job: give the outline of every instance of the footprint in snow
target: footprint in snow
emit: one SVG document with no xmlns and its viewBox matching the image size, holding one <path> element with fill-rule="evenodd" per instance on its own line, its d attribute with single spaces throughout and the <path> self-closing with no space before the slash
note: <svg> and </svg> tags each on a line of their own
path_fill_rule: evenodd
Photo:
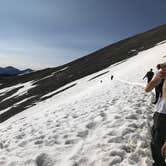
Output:
<svg viewBox="0 0 166 166">
<path fill-rule="evenodd" d="M 138 115 L 136 114 L 132 114 L 125 117 L 127 119 L 137 120 L 138 119 Z"/>
<path fill-rule="evenodd" d="M 116 115 L 115 114 L 114 119 L 120 119 L 123 118 L 119 115 Z"/>
<path fill-rule="evenodd" d="M 71 165 L 73 166 L 79 166 L 79 163 L 76 162 Z"/>
<path fill-rule="evenodd" d="M 22 133 L 16 136 L 15 135 L 15 139 L 23 139 L 25 137 L 25 133 Z"/>
<path fill-rule="evenodd" d="M 29 159 L 31 160 L 29 160 L 25 162 L 25 166 L 37 166 L 35 160 Z"/>
<path fill-rule="evenodd" d="M 50 146 L 48 147 L 52 146 L 51 147 L 55 145 L 56 144 L 58 144 L 59 146 L 60 142 L 58 140 L 54 139 L 49 139 L 51 140 L 46 140 L 45 142 L 45 146 Z"/>
<path fill-rule="evenodd" d="M 40 154 L 38 157 L 37 155 L 36 162 L 37 166 L 51 166 L 55 165 L 55 163 L 51 157 L 52 156 L 47 155 L 49 154 L 44 153 Z"/>
<path fill-rule="evenodd" d="M 133 133 L 135 130 L 135 128 L 125 128 L 122 132 L 122 136 L 124 137 L 126 135 Z"/>
<path fill-rule="evenodd" d="M 136 129 L 140 127 L 139 126 L 137 123 L 130 123 L 127 128 L 132 128 Z"/>
<path fill-rule="evenodd" d="M 127 153 L 126 151 L 121 149 L 116 149 L 118 150 L 112 150 L 109 155 L 112 157 L 113 156 L 118 156 L 122 159 L 124 159 L 124 158 Z"/>
<path fill-rule="evenodd" d="M 86 127 L 86 128 L 90 129 L 94 129 L 96 126 L 96 122 L 91 122 L 87 124 Z"/>
<path fill-rule="evenodd" d="M 144 121 L 140 124 L 139 128 L 142 129 L 146 127 L 148 128 L 149 127 L 146 121 Z"/>
<path fill-rule="evenodd" d="M 144 112 L 140 109 L 136 109 L 135 113 L 136 112 L 138 114 L 142 114 Z"/>
<path fill-rule="evenodd" d="M 116 131 L 115 130 L 111 130 L 107 135 L 111 136 L 115 136 L 116 135 Z"/>
<path fill-rule="evenodd" d="M 43 140 L 38 140 L 33 143 L 36 145 L 38 145 L 43 144 Z"/>
<path fill-rule="evenodd" d="M 47 122 L 47 125 L 50 125 L 54 122 L 51 120 L 47 120 L 46 124 Z"/>
<path fill-rule="evenodd" d="M 100 115 L 103 119 L 101 120 L 105 121 L 107 118 L 107 114 L 102 111 L 101 110 Z"/>
<path fill-rule="evenodd" d="M 111 102 L 110 105 L 115 105 L 118 100 L 118 98 L 114 98 Z"/>
<path fill-rule="evenodd" d="M 70 144 L 74 144 L 78 142 L 78 139 L 68 139 L 70 140 L 66 140 L 65 143 L 66 145 Z"/>
<path fill-rule="evenodd" d="M 133 153 L 129 156 L 128 160 L 130 164 L 134 165 L 139 162 L 139 158 L 138 154 L 134 153 Z"/>
<path fill-rule="evenodd" d="M 6 149 L 10 146 L 10 142 L 2 141 L 0 144 L 0 149 Z"/>
<path fill-rule="evenodd" d="M 111 136 L 111 137 L 108 141 L 108 143 L 121 143 L 122 141 L 122 137 L 120 136 Z"/>
<path fill-rule="evenodd" d="M 0 149 L 3 149 L 4 147 L 3 143 L 0 142 Z"/>
<path fill-rule="evenodd" d="M 12 129 L 12 126 L 8 126 L 7 128 L 8 129 L 4 131 L 7 131 Z"/>
<path fill-rule="evenodd" d="M 142 107 L 142 103 L 140 101 L 139 103 L 133 104 L 132 107 L 137 108 L 141 108 Z"/>
<path fill-rule="evenodd" d="M 121 163 L 122 159 L 120 158 L 122 157 L 116 156 L 112 158 L 111 159 L 109 165 L 110 166 L 116 165 Z"/>
<path fill-rule="evenodd" d="M 88 130 L 84 130 L 86 131 L 82 131 L 78 132 L 77 136 L 80 137 L 84 138 L 87 137 L 87 136 L 89 132 Z"/>
<path fill-rule="evenodd" d="M 81 158 L 78 162 L 79 164 L 79 166 L 83 166 L 88 165 L 89 159 L 86 157 Z"/>
<path fill-rule="evenodd" d="M 74 114 L 72 116 L 73 120 L 74 119 L 78 118 L 78 115 Z"/>
<path fill-rule="evenodd" d="M 128 145 L 126 144 L 124 144 L 120 146 L 120 149 L 124 150 L 126 153 L 131 153 L 132 152 L 132 148 Z"/>
<path fill-rule="evenodd" d="M 17 145 L 20 147 L 25 147 L 27 145 L 27 141 L 23 141 Z"/>
<path fill-rule="evenodd" d="M 29 124 L 25 123 L 23 125 L 24 127 L 28 125 Z"/>
</svg>

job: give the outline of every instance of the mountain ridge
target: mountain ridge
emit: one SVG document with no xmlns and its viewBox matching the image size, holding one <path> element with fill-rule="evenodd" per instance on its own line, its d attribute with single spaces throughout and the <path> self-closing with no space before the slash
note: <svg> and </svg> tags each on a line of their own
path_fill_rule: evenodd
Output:
<svg viewBox="0 0 166 166">
<path fill-rule="evenodd" d="M 27 69 L 21 70 L 12 66 L 9 66 L 5 67 L 0 67 L 0 76 L 14 76 L 20 74 L 24 74 L 31 73 L 33 70 L 29 68 Z"/>
</svg>

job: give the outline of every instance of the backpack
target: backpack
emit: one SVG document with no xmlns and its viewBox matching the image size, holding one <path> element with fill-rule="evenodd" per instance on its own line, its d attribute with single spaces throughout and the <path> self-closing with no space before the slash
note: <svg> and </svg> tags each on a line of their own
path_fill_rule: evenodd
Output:
<svg viewBox="0 0 166 166">
<path fill-rule="evenodd" d="M 162 95 L 162 89 L 164 81 L 164 79 L 162 79 L 160 83 L 155 87 L 155 102 L 152 103 L 155 104 L 158 102 L 159 97 L 163 96 Z"/>
<path fill-rule="evenodd" d="M 147 75 L 146 73 L 148 80 L 151 80 L 153 78 L 154 74 L 153 72 L 149 71 L 148 73 L 147 71 Z"/>
</svg>

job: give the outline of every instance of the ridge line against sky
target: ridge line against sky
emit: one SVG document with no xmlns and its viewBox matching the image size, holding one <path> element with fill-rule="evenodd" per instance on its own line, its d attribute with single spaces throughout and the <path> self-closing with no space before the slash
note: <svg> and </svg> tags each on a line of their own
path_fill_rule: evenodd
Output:
<svg viewBox="0 0 166 166">
<path fill-rule="evenodd" d="M 91 0 L 87 1 L 75 0 L 49 0 L 45 1 L 39 0 L 30 0 L 26 1 L 18 0 L 2 0 L 0 4 L 0 67 L 3 67 L 11 65 L 22 69 L 25 68 L 39 69 L 58 66 L 79 58 L 99 49 L 118 41 L 146 31 L 153 28 L 166 23 L 166 0 L 124 0 Z"/>
</svg>

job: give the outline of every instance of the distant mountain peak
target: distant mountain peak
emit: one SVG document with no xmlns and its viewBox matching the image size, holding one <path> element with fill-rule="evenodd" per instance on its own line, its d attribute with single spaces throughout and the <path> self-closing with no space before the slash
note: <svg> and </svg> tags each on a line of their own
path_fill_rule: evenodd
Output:
<svg viewBox="0 0 166 166">
<path fill-rule="evenodd" d="M 29 68 L 24 70 L 21 70 L 16 68 L 12 66 L 9 66 L 5 67 L 0 67 L 0 75 L 7 76 L 11 76 L 20 74 L 24 74 L 31 73 L 33 70 Z"/>
<path fill-rule="evenodd" d="M 16 69 L 16 68 L 12 66 L 8 66 L 3 68 L 10 69 Z"/>
</svg>

